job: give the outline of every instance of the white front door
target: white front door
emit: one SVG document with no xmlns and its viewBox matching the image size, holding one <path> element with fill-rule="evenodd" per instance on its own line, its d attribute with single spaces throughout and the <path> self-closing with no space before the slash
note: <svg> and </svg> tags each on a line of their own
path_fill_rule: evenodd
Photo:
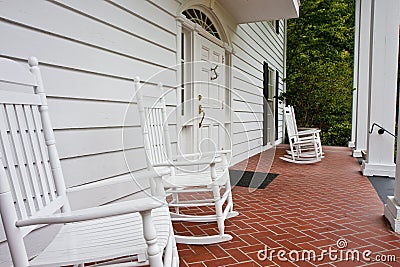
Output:
<svg viewBox="0 0 400 267">
<path fill-rule="evenodd" d="M 224 62 L 225 50 L 221 47 L 198 34 L 195 39 L 195 48 L 194 55 L 195 63 L 193 79 L 194 77 L 194 112 L 197 116 L 198 123 L 195 126 L 196 131 L 194 134 L 194 144 L 197 145 L 197 151 L 213 151 L 223 149 L 225 145 L 225 140 L 228 133 L 225 128 L 225 115 L 226 103 L 224 103 L 226 93 L 225 82 L 225 67 Z"/>
</svg>

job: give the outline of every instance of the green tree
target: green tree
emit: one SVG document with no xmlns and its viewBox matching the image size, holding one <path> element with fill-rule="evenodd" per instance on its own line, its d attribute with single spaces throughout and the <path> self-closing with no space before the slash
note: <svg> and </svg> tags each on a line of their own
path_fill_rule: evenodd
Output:
<svg viewBox="0 0 400 267">
<path fill-rule="evenodd" d="M 288 21 L 287 73 L 287 91 L 283 95 L 286 100 L 286 104 L 293 105 L 296 111 L 296 118 L 299 125 L 306 127 L 317 127 L 321 129 L 322 142 L 327 145 L 346 145 L 350 138 L 351 132 L 352 79 L 353 63 L 354 17 L 354 0 L 301 0 L 300 17 Z"/>
</svg>

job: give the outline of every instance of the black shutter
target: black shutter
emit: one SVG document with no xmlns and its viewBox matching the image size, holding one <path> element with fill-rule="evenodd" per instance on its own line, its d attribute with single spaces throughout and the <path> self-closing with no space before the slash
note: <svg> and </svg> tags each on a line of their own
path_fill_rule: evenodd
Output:
<svg viewBox="0 0 400 267">
<path fill-rule="evenodd" d="M 280 27 L 278 26 L 280 26 L 279 22 L 281 21 L 277 20 L 275 22 L 275 26 L 276 34 L 279 34 L 280 32 Z"/>
<path fill-rule="evenodd" d="M 267 145 L 268 139 L 268 103 L 267 101 L 269 96 L 268 93 L 269 76 L 268 73 L 269 68 L 267 62 L 264 62 L 263 67 L 263 146 Z"/>
<path fill-rule="evenodd" d="M 275 86 L 275 95 L 274 99 L 275 103 L 274 117 L 275 125 L 275 140 L 278 140 L 278 105 L 279 99 L 278 101 L 279 91 L 279 73 L 280 72 L 276 71 Z"/>
</svg>

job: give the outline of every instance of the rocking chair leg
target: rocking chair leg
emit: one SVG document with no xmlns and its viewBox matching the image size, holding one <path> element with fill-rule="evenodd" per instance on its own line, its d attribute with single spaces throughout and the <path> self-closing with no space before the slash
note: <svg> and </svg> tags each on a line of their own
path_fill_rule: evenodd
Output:
<svg viewBox="0 0 400 267">
<path fill-rule="evenodd" d="M 147 249 L 150 266 L 159 267 L 163 267 L 162 256 L 162 252 L 160 248 L 157 244 L 157 236 L 155 228 L 154 228 L 151 216 L 151 211 L 142 211 L 144 212 L 140 212 L 143 222 L 143 231 L 145 240 L 148 246 L 148 249 Z"/>
<path fill-rule="evenodd" d="M 172 196 L 173 196 L 173 200 L 175 203 L 179 203 L 179 194 L 177 193 L 173 193 Z M 175 213 L 179 214 L 180 210 L 179 212 L 179 207 L 175 207 Z M 176 188 L 173 189 L 176 190 Z"/>
</svg>

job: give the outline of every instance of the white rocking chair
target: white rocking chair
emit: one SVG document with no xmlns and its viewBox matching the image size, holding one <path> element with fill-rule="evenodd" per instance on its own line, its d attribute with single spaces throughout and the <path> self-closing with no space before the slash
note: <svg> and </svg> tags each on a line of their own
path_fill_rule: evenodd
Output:
<svg viewBox="0 0 400 267">
<path fill-rule="evenodd" d="M 298 132 L 294 116 L 292 107 L 289 106 L 284 108 L 284 116 L 290 148 L 288 155 L 284 155 L 281 159 L 289 162 L 301 164 L 307 164 L 319 162 L 321 160 L 322 152 L 320 144 L 319 134 L 319 130 L 310 130 Z"/>
<path fill-rule="evenodd" d="M 324 153 L 322 150 L 322 145 L 320 137 L 320 134 L 321 130 L 317 128 L 303 128 L 305 127 L 299 128 L 297 125 L 297 123 L 294 108 L 294 107 L 289 105 L 287 106 L 291 109 L 294 127 L 295 133 L 303 136 L 312 135 L 314 134 L 316 138 L 316 142 L 318 149 L 319 156 L 322 158 L 320 159 L 324 158 Z M 309 150 L 311 150 L 310 157 L 314 157 L 314 155 L 312 151 L 313 149 L 313 147 L 309 147 Z M 303 156 L 307 157 L 307 153 L 303 153 Z"/>
<path fill-rule="evenodd" d="M 29 58 L 30 71 L 22 65 L 14 61 L 2 58 L 0 64 L 0 211 L 12 260 L 15 267 L 39 266 L 55 266 L 76 265 L 83 266 L 86 262 L 94 266 L 98 263 L 102 266 L 136 266 L 147 265 L 159 267 L 164 266 L 178 266 L 178 257 L 168 208 L 163 194 L 161 177 L 152 171 L 142 175 L 146 178 L 155 178 L 154 183 L 158 183 L 161 190 L 152 190 L 156 196 L 75 211 L 70 210 L 68 198 L 48 112 L 48 108 L 37 59 Z M 61 229 L 52 241 L 41 253 L 30 258 L 27 254 L 23 238 L 37 228 L 50 224 L 62 224 Z"/>
<path fill-rule="evenodd" d="M 181 236 L 175 235 L 176 243 L 193 244 L 198 245 L 219 243 L 231 240 L 232 236 L 224 232 L 225 224 L 225 220 L 239 214 L 233 210 L 233 204 L 228 166 L 227 155 L 232 151 L 228 150 L 211 152 L 210 154 L 202 153 L 186 154 L 173 158 L 170 139 L 168 131 L 167 114 L 163 88 L 161 84 L 157 86 L 141 88 L 139 78 L 135 78 L 136 97 L 138 104 L 142 129 L 143 133 L 148 166 L 157 170 L 168 167 L 171 171 L 171 175 L 163 178 L 164 186 L 167 194 L 172 195 L 172 199 L 168 204 L 176 211 L 171 213 L 172 221 L 205 222 L 217 222 L 219 234 L 215 235 L 201 236 Z M 180 207 L 200 207 L 203 206 L 213 206 L 215 213 L 211 215 L 185 214 L 181 212 Z M 179 170 L 179 168 L 199 165 L 208 166 L 208 169 L 201 171 L 185 171 Z M 199 194 L 210 194 L 210 197 L 205 197 L 201 199 L 191 200 L 183 199 L 189 194 Z"/>
</svg>

